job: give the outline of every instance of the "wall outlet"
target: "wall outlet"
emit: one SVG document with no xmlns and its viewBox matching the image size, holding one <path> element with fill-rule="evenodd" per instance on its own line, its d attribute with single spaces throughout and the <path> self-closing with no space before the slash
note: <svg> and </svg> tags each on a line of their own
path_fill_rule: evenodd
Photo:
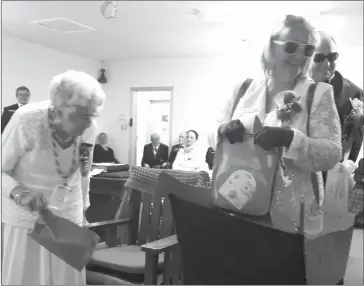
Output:
<svg viewBox="0 0 364 286">
<path fill-rule="evenodd" d="M 127 120 L 126 114 L 121 114 L 119 118 L 119 120 L 124 121 L 122 120 Z"/>
</svg>

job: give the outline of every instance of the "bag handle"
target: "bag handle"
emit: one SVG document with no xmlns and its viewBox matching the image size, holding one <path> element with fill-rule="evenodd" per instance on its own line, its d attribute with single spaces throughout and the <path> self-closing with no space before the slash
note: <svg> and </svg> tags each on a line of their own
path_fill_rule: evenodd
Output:
<svg viewBox="0 0 364 286">
<path fill-rule="evenodd" d="M 232 117 L 240 100 L 244 95 L 251 84 L 253 80 L 249 78 L 244 81 L 239 90 L 237 96 L 234 100 L 233 109 L 232 107 L 231 117 Z"/>
<path fill-rule="evenodd" d="M 307 93 L 307 116 L 308 114 L 307 120 L 307 124 L 306 128 L 307 132 L 307 136 L 310 136 L 310 118 L 313 101 L 315 92 L 317 85 L 317 83 L 312 83 L 309 87 Z M 312 172 L 311 175 L 311 181 L 313 189 L 314 194 L 318 205 L 319 206 L 320 199 L 319 192 L 319 187 L 317 175 L 316 173 Z"/>
</svg>

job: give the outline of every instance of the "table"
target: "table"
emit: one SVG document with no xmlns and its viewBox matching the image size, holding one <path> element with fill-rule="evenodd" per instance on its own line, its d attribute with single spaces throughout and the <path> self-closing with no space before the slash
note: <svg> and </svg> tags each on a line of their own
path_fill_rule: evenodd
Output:
<svg viewBox="0 0 364 286">
<path fill-rule="evenodd" d="M 86 218 L 90 223 L 114 219 L 117 211 L 121 203 L 123 195 L 123 187 L 129 175 L 129 171 L 122 171 L 124 172 L 102 173 L 97 176 L 91 178 L 90 185 L 90 206 L 86 213 Z M 100 236 L 100 242 L 105 241 L 105 229 L 101 228 L 102 229 L 96 229 L 97 234 Z"/>
</svg>

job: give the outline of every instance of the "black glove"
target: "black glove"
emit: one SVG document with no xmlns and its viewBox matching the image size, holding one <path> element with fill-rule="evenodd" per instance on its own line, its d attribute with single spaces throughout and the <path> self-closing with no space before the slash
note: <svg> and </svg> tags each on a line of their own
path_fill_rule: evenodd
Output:
<svg viewBox="0 0 364 286">
<path fill-rule="evenodd" d="M 354 126 L 356 128 L 362 128 L 364 125 L 364 115 L 359 113 L 358 114 L 350 115 L 346 118 L 345 123 L 346 124 Z"/>
<path fill-rule="evenodd" d="M 267 150 L 271 150 L 273 148 L 277 147 L 281 147 L 283 146 L 288 148 L 293 140 L 294 134 L 293 130 L 291 130 L 287 128 L 279 127 L 271 127 L 265 126 L 260 129 L 254 134 L 254 143 L 260 145 L 263 149 Z"/>
<path fill-rule="evenodd" d="M 228 123 L 224 124 L 219 127 L 218 132 L 219 138 L 226 136 L 231 144 L 238 143 L 242 143 L 243 141 L 243 136 L 245 132 L 245 130 L 244 126 L 240 120 L 236 119 L 237 120 L 233 120 Z"/>
</svg>

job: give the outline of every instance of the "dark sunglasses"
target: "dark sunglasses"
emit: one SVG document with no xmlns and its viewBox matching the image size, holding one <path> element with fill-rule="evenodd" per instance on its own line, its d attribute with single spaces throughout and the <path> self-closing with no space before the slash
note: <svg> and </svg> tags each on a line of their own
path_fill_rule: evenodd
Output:
<svg viewBox="0 0 364 286">
<path fill-rule="evenodd" d="M 313 54 L 315 50 L 315 46 L 310 44 L 303 44 L 297 43 L 293 41 L 280 41 L 277 40 L 273 41 L 277 44 L 285 46 L 284 47 L 285 54 L 286 53 L 290 55 L 293 55 L 297 53 L 299 47 L 303 47 L 304 49 L 304 55 L 307 57 L 312 57 Z"/>
<path fill-rule="evenodd" d="M 314 59 L 313 59 L 315 63 L 320 63 L 322 62 L 327 58 L 329 62 L 333 62 L 337 60 L 338 58 L 338 53 L 336 52 L 332 53 L 331 53 L 327 55 L 320 53 L 315 54 Z"/>
</svg>

